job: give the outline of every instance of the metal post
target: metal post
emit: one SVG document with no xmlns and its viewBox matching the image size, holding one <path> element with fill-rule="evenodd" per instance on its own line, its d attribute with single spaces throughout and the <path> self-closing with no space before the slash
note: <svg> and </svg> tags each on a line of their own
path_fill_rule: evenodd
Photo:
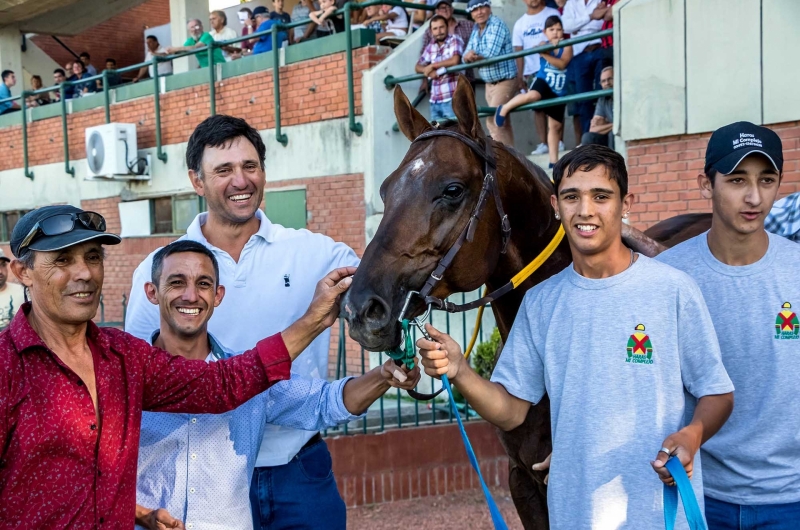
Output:
<svg viewBox="0 0 800 530">
<path fill-rule="evenodd" d="M 102 78 L 103 86 L 104 102 L 105 120 L 106 125 L 111 122 L 110 117 L 110 101 L 109 97 L 108 76 L 108 70 L 106 69 L 102 72 L 103 80 Z"/>
<path fill-rule="evenodd" d="M 161 117 L 160 114 L 160 88 L 158 70 L 158 56 L 154 56 L 152 60 L 154 91 L 154 102 L 155 124 L 156 145 L 157 151 L 157 158 L 166 164 L 168 158 L 166 153 L 162 151 Z"/>
<path fill-rule="evenodd" d="M 215 78 L 215 67 L 213 50 L 214 52 L 214 43 L 212 42 L 208 47 L 207 51 L 208 55 L 209 71 L 209 86 L 210 108 L 210 116 L 214 116 L 216 113 L 216 109 Z"/>
<path fill-rule="evenodd" d="M 286 146 L 288 142 L 288 136 L 282 133 L 281 124 L 280 86 L 279 70 L 280 68 L 280 60 L 278 44 L 278 39 L 279 33 L 283 26 L 282 24 L 274 24 L 271 29 L 271 33 L 273 57 L 273 84 L 276 130 L 276 140 L 283 145 Z"/>
<path fill-rule="evenodd" d="M 29 169 L 28 143 L 27 132 L 27 118 L 26 97 L 26 93 L 23 89 L 20 99 L 20 104 L 22 119 L 22 132 L 23 148 L 24 170 L 24 175 L 28 178 L 32 180 L 34 179 L 34 174 Z"/>
<path fill-rule="evenodd" d="M 352 8 L 350 2 L 346 2 L 344 7 L 345 11 L 344 16 L 346 40 L 346 65 L 348 84 L 348 101 L 349 127 L 351 131 L 360 136 L 363 131 L 362 124 L 356 122 L 355 111 L 353 61 L 352 56 L 353 50 L 352 45 L 351 22 L 350 18 Z"/>
<path fill-rule="evenodd" d="M 60 94 L 61 110 L 62 134 L 64 153 L 65 172 L 75 178 L 75 169 L 70 166 L 69 148 L 68 139 L 68 126 L 66 102 L 65 91 L 65 85 L 63 82 L 59 88 Z"/>
</svg>

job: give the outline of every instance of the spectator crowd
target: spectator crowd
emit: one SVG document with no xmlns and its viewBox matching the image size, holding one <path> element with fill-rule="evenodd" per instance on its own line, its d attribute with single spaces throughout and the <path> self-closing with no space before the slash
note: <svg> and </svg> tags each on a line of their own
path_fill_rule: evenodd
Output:
<svg viewBox="0 0 800 530">
<path fill-rule="evenodd" d="M 474 83 L 475 77 L 471 69 L 449 74 L 446 67 L 483 61 L 547 45 L 557 46 L 565 39 L 589 35 L 613 27 L 613 6 L 618 0 L 525 0 L 527 10 L 510 29 L 492 10 L 491 0 L 470 0 L 466 6 L 471 20 L 454 19 L 451 0 L 438 0 L 431 21 L 423 40 L 423 47 L 416 71 L 425 75 L 421 89 L 428 92 L 432 120 L 453 119 L 452 100 L 458 74 L 463 73 Z M 514 136 L 509 113 L 520 105 L 613 87 L 613 38 L 603 37 L 518 58 L 478 64 L 477 75 L 485 84 L 486 103 L 497 111 L 487 119 L 487 127 L 493 138 L 509 146 L 514 146 Z M 588 100 L 562 105 L 551 105 L 533 111 L 533 122 L 540 142 L 531 154 L 536 155 L 549 154 L 551 169 L 558 159 L 558 153 L 564 150 L 563 135 L 566 116 L 571 116 L 576 143 L 613 146 L 613 103 L 609 96 L 596 100 Z"/>
</svg>

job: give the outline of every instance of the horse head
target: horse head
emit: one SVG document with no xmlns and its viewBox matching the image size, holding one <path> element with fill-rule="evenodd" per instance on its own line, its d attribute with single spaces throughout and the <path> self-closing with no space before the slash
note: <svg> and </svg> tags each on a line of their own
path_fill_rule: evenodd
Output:
<svg viewBox="0 0 800 530">
<path fill-rule="evenodd" d="M 420 289 L 441 259 L 456 242 L 470 218 L 483 188 L 486 171 L 485 160 L 463 141 L 449 136 L 419 137 L 424 133 L 439 128 L 458 132 L 485 150 L 491 149 L 497 159 L 497 185 L 507 205 L 512 227 L 519 210 L 543 208 L 549 212 L 549 191 L 540 204 L 515 204 L 514 194 L 532 195 L 521 188 L 532 186 L 517 174 L 523 163 L 518 156 L 486 137 L 481 126 L 472 89 L 465 77 L 459 77 L 452 104 L 457 123 L 431 124 L 414 108 L 398 86 L 394 93 L 394 108 L 400 130 L 412 143 L 400 165 L 382 184 L 380 194 L 384 204 L 384 214 L 376 233 L 366 250 L 345 301 L 344 314 L 349 323 L 351 337 L 370 351 L 387 350 L 399 344 L 401 336 L 398 319 L 410 290 Z M 447 272 L 430 294 L 442 299 L 455 292 L 465 292 L 477 289 L 495 273 L 502 255 L 501 221 L 494 198 L 490 192 L 469 241 L 460 248 Z M 422 313 L 426 305 L 416 296 L 411 302 L 405 316 L 412 317 Z M 508 254 L 515 255 L 514 249 L 510 248 Z"/>
</svg>

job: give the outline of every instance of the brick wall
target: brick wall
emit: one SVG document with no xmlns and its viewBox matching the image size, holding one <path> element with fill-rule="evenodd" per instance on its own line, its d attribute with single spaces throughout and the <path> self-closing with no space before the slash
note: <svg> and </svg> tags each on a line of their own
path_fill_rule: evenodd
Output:
<svg viewBox="0 0 800 530">
<path fill-rule="evenodd" d="M 344 52 L 284 66 L 280 72 L 282 126 L 289 126 L 348 116 L 347 89 L 347 78 Z M 272 70 L 226 79 L 216 84 L 216 113 L 245 117 L 251 125 L 260 130 L 275 128 Z M 186 142 L 193 130 L 209 114 L 209 98 L 207 84 L 166 93 L 161 96 L 162 138 L 164 145 Z M 31 166 L 63 161 L 61 117 L 56 117 L 32 122 L 28 127 L 29 161 Z M 155 147 L 155 124 L 152 95 L 111 105 L 111 122 L 137 123 L 137 140 L 139 148 Z M 68 115 L 69 148 L 71 160 L 85 158 L 85 128 L 105 123 L 103 107 Z M 7 156 L 0 157 L 0 171 L 23 167 L 21 125 L 0 129 L 0 148 L 4 149 Z M 361 71 L 376 65 L 385 55 L 387 48 L 371 46 L 354 50 L 355 110 L 361 115 Z"/>
<path fill-rule="evenodd" d="M 630 190 L 637 197 L 631 212 L 631 221 L 640 228 L 646 228 L 660 221 L 682 213 L 711 212 L 710 202 L 701 197 L 696 181 L 697 175 L 703 171 L 705 152 L 710 133 L 674 136 L 630 142 L 627 147 Z M 800 121 L 768 125 L 780 136 L 783 142 L 784 170 L 780 196 L 800 191 Z"/>
<path fill-rule="evenodd" d="M 470 465 L 457 427 L 455 423 L 428 427 L 396 429 L 377 435 L 356 435 L 325 439 L 332 455 L 333 468 L 340 494 L 348 507 L 441 495 L 480 487 L 477 476 Z M 496 428 L 485 422 L 467 422 L 466 428 L 488 486 L 508 487 L 508 459 L 497 437 Z"/>
<path fill-rule="evenodd" d="M 100 71 L 105 68 L 105 58 L 115 58 L 119 68 L 144 61 L 144 30 L 150 27 L 159 26 L 170 22 L 169 0 L 148 0 L 140 5 L 126 11 L 75 36 L 58 37 L 76 54 L 87 52 L 91 55 L 92 64 Z M 66 62 L 75 60 L 73 56 L 51 37 L 47 35 L 39 35 L 32 38 L 34 43 L 63 67 Z M 45 87 L 53 79 L 44 79 Z"/>
</svg>

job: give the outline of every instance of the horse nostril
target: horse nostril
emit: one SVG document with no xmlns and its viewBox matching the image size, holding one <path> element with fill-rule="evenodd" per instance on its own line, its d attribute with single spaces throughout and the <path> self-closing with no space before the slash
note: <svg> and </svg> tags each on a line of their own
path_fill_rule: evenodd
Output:
<svg viewBox="0 0 800 530">
<path fill-rule="evenodd" d="M 366 321 L 372 324 L 384 325 L 390 316 L 390 311 L 387 303 L 378 297 L 372 297 L 368 299 L 364 313 L 364 317 Z"/>
</svg>

